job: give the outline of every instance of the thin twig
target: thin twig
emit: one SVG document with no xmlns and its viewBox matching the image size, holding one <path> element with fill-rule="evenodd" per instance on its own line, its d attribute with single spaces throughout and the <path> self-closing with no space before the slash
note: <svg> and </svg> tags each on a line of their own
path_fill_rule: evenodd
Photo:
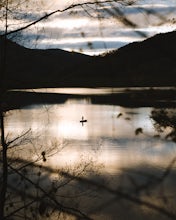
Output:
<svg viewBox="0 0 176 220">
<path fill-rule="evenodd" d="M 19 32 L 28 28 L 40 22 L 57 13 L 61 13 L 77 7 L 82 7 L 88 5 L 92 5 L 100 3 L 103 4 L 115 2 L 118 2 L 118 0 L 117 1 L 113 0 L 104 0 L 106 1 L 101 1 L 97 2 L 99 1 L 91 2 L 79 3 L 70 5 L 67 7 L 63 9 L 58 9 L 49 13 L 48 13 L 43 16 L 42 16 L 38 19 L 22 27 L 15 30 L 10 31 L 7 33 L 5 33 L 1 35 L 0 36 L 2 36 L 6 35 L 6 36 Z"/>
<path fill-rule="evenodd" d="M 20 139 L 30 132 L 31 130 L 32 129 L 28 129 L 27 131 L 13 139 L 13 140 L 7 142 L 7 146 L 8 146 L 16 141 Z"/>
<path fill-rule="evenodd" d="M 79 218 L 82 217 L 86 220 L 93 220 L 85 214 L 79 210 L 75 208 L 71 207 L 67 207 L 58 202 L 51 194 L 46 192 L 43 188 L 38 185 L 37 185 L 31 180 L 27 177 L 25 176 L 17 170 L 11 166 L 9 164 L 10 169 L 11 169 L 18 174 L 18 175 L 22 177 L 37 188 L 43 193 L 44 193 L 46 197 L 47 197 L 53 202 L 54 202 L 58 209 L 65 213 L 70 214 L 74 216 L 79 217 Z"/>
<path fill-rule="evenodd" d="M 170 212 L 163 207 L 156 205 L 147 201 L 145 201 L 139 198 L 133 196 L 127 193 L 112 189 L 111 188 L 104 185 L 100 183 L 98 183 L 92 180 L 86 179 L 88 178 L 79 177 L 75 177 L 76 180 L 80 182 L 94 186 L 96 186 L 101 190 L 103 190 L 115 196 L 117 196 L 127 200 L 136 204 L 146 206 L 146 207 L 156 211 L 161 214 L 162 214 L 170 219 L 176 219 L 176 215 Z M 65 177 L 71 178 L 72 176 L 71 174 L 64 172 L 62 172 L 62 175 Z"/>
</svg>

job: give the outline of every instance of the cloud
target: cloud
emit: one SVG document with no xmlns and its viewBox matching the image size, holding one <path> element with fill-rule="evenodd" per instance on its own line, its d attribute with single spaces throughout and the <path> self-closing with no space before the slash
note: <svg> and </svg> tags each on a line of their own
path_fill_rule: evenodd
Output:
<svg viewBox="0 0 176 220">
<path fill-rule="evenodd" d="M 31 47 L 46 48 L 58 48 L 78 51 L 81 49 L 86 53 L 96 53 L 117 48 L 134 41 L 143 40 L 142 33 L 149 37 L 157 33 L 170 31 L 176 28 L 175 24 L 171 25 L 167 20 L 171 20 L 175 15 L 176 7 L 172 5 L 173 1 L 166 1 L 171 3 L 170 7 L 165 1 L 161 0 L 152 5 L 152 1 L 139 1 L 138 4 L 128 7 L 120 7 L 121 12 L 125 14 L 128 18 L 138 25 L 135 29 L 128 26 L 124 26 L 115 16 L 111 17 L 104 8 L 99 8 L 96 12 L 98 12 L 99 16 L 104 15 L 104 19 L 97 19 L 90 16 L 81 8 L 77 8 L 73 10 L 75 12 L 70 14 L 70 10 L 65 13 L 58 13 L 22 32 L 20 36 L 23 35 L 23 42 L 19 42 L 27 47 Z M 9 20 L 9 28 L 14 29 L 39 18 L 39 17 L 46 12 L 44 10 L 38 11 L 19 11 L 17 15 L 19 20 Z M 165 23 L 159 27 L 156 25 L 162 20 L 162 16 L 166 18 Z M 46 11 L 51 12 L 52 6 L 47 8 L 45 4 Z M 95 15 L 95 10 L 89 9 L 93 17 Z M 115 8 L 113 6 L 110 10 L 115 12 Z M 154 11 L 158 17 L 151 15 Z M 106 4 L 106 8 L 110 8 Z"/>
</svg>

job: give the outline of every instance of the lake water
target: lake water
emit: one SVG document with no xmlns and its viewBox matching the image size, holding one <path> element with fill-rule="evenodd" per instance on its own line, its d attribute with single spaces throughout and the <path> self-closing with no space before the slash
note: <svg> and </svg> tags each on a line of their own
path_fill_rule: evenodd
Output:
<svg viewBox="0 0 176 220">
<path fill-rule="evenodd" d="M 173 123 L 175 113 L 175 109 L 156 109 L 152 107 L 134 108 L 128 108 L 111 104 L 92 104 L 90 98 L 72 98 L 61 104 L 53 104 L 31 105 L 19 110 L 14 110 L 7 112 L 5 120 L 6 139 L 11 140 L 15 139 L 9 151 L 9 159 L 13 167 L 25 174 L 26 179 L 21 177 L 19 173 L 9 175 L 10 194 L 9 198 L 12 203 L 13 198 L 20 200 L 17 193 L 10 198 L 15 191 L 12 185 L 20 192 L 21 186 L 24 190 L 21 203 L 13 203 L 12 207 L 8 207 L 8 211 L 17 209 L 22 204 L 31 203 L 27 211 L 20 213 L 26 216 L 35 216 L 36 220 L 44 217 L 51 219 L 86 219 L 86 215 L 94 219 L 104 219 L 108 220 L 125 219 L 174 219 L 176 214 L 175 205 L 176 197 L 175 186 L 176 176 L 175 169 L 176 147 L 174 136 L 175 128 Z M 95 94 L 99 94 L 103 92 L 97 89 L 87 90 L 60 90 L 59 92 Z M 61 208 L 58 212 L 57 201 L 67 208 Z M 172 120 L 168 123 L 163 123 L 163 118 Z M 106 89 L 103 93 L 110 93 L 113 89 Z M 54 200 L 46 195 L 46 192 L 53 195 Z M 80 211 L 87 214 L 81 217 Z M 30 183 L 27 178 L 31 179 L 35 184 Z M 88 121 L 81 123 L 82 118 Z M 36 187 L 41 186 L 44 191 Z M 16 215 L 13 219 L 19 219 Z"/>
</svg>

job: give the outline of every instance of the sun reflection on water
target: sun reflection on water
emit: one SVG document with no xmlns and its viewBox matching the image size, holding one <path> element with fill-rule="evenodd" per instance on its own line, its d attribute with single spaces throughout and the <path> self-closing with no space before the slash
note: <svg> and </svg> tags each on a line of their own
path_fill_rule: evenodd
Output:
<svg viewBox="0 0 176 220">
<path fill-rule="evenodd" d="M 150 115 L 151 108 L 137 108 L 129 109 L 118 106 L 106 105 L 94 105 L 85 99 L 74 100 L 70 99 L 66 104 L 45 106 L 47 111 L 41 106 L 37 108 L 30 108 L 17 111 L 12 111 L 6 119 L 6 131 L 8 135 L 8 138 L 17 136 L 24 131 L 31 129 L 33 136 L 37 135 L 39 138 L 39 145 L 36 140 L 35 152 L 40 155 L 43 148 L 46 152 L 47 164 L 55 167 L 68 165 L 73 167 L 80 162 L 86 161 L 92 158 L 95 164 L 103 164 L 102 172 L 114 173 L 125 167 L 141 166 L 143 164 L 148 164 L 160 167 L 166 166 L 173 157 L 173 152 L 176 152 L 175 145 L 172 141 L 154 137 L 156 133 L 149 115 Z M 58 151 L 59 152 L 51 156 L 52 142 L 56 143 L 54 151 Z M 83 126 L 80 122 L 83 115 L 87 121 Z M 141 129 L 141 133 L 137 134 L 135 132 L 137 128 Z M 28 148 L 24 150 L 27 152 Z"/>
</svg>

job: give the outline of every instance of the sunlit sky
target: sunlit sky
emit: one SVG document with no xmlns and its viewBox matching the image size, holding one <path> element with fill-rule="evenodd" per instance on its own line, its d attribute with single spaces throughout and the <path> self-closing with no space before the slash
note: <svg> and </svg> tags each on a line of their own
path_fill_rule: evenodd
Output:
<svg viewBox="0 0 176 220">
<path fill-rule="evenodd" d="M 154 35 L 158 33 L 171 31 L 176 29 L 175 19 L 176 11 L 176 4 L 174 0 L 158 0 L 142 1 L 138 0 L 132 5 L 127 7 L 121 4 L 115 5 L 113 6 L 119 8 L 127 17 L 131 21 L 137 25 L 134 29 L 129 26 L 125 26 L 117 17 L 114 9 L 112 9 L 114 15 L 107 13 L 102 7 L 97 11 L 95 6 L 91 5 L 88 7 L 77 7 L 72 10 L 69 10 L 63 13 L 57 13 L 45 20 L 22 32 L 22 39 L 17 37 L 16 41 L 25 46 L 31 48 L 38 48 L 42 49 L 53 48 L 58 48 L 71 51 L 76 51 L 92 55 L 115 49 L 134 41 L 138 41 Z M 18 19 L 13 20 L 9 16 L 9 30 L 26 24 L 36 19 L 45 14 L 57 9 L 63 9 L 69 5 L 79 3 L 82 1 L 66 1 L 53 0 L 47 1 L 41 0 L 39 1 L 33 0 L 34 4 L 33 6 L 31 2 L 27 9 L 22 8 L 18 10 L 17 8 L 14 14 L 18 14 Z M 105 17 L 98 20 L 97 15 Z M 109 5 L 106 5 L 106 9 L 110 9 Z M 151 13 L 155 11 L 155 15 Z M 143 36 L 144 33 L 146 37 Z"/>
</svg>

